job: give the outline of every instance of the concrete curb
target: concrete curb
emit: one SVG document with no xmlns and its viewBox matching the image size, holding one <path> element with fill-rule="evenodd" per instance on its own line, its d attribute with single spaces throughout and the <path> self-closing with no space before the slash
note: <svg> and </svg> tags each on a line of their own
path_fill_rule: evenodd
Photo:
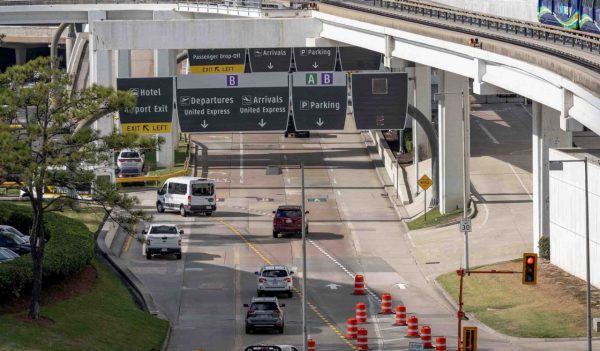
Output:
<svg viewBox="0 0 600 351">
<path fill-rule="evenodd" d="M 97 236 L 96 243 L 99 256 L 107 262 L 114 269 L 121 279 L 127 286 L 130 291 L 133 295 L 136 301 L 144 311 L 156 316 L 161 316 L 151 295 L 138 278 L 123 264 L 121 259 L 116 256 L 107 246 L 105 242 L 105 238 L 110 230 L 111 231 L 115 232 L 119 230 L 119 226 L 114 224 L 112 220 L 108 219 L 104 223 L 100 231 Z"/>
</svg>

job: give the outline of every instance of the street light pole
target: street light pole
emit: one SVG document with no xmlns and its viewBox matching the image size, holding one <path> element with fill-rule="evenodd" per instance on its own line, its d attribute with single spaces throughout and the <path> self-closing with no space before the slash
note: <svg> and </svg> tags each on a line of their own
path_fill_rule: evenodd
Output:
<svg viewBox="0 0 600 351">
<path fill-rule="evenodd" d="M 590 249 L 589 226 L 589 210 L 588 177 L 588 158 L 586 157 L 582 160 L 554 160 L 549 162 L 549 170 L 562 170 L 562 163 L 584 162 L 584 173 L 585 219 L 586 256 L 586 306 L 587 316 L 586 320 L 587 334 L 587 351 L 592 351 L 592 324 L 591 301 L 591 284 L 590 261 Z M 557 167 L 552 166 L 557 164 L 561 165 Z"/>
<path fill-rule="evenodd" d="M 300 162 L 301 176 L 301 190 L 302 204 L 301 208 L 302 212 L 302 237 L 303 273 L 302 296 L 302 307 L 303 341 L 303 350 L 308 351 L 308 336 L 307 313 L 307 274 L 306 239 L 306 222 L 305 199 L 305 187 L 304 168 L 304 164 Z"/>
</svg>

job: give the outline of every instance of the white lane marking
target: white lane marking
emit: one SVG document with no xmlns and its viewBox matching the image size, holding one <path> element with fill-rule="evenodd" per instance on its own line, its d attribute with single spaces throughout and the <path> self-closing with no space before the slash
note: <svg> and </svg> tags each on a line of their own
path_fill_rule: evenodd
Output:
<svg viewBox="0 0 600 351">
<path fill-rule="evenodd" d="M 500 144 L 499 142 L 491 133 L 479 120 L 476 120 L 476 122 L 479 126 L 492 141 L 493 142 L 496 144 Z"/>
<path fill-rule="evenodd" d="M 186 268 L 183 270 L 188 271 L 203 271 L 206 269 L 202 268 L 198 268 L 190 267 L 191 268 Z"/>
<path fill-rule="evenodd" d="M 284 153 L 283 157 L 286 162 L 287 160 L 287 155 L 285 154 Z"/>
<path fill-rule="evenodd" d="M 243 161 L 243 156 L 244 152 L 243 147 L 243 135 L 240 131 L 239 135 L 240 139 L 239 138 L 240 157 L 240 183 L 241 185 L 244 181 L 243 178 L 244 174 Z"/>
<path fill-rule="evenodd" d="M 375 309 L 375 305 L 377 305 L 380 303 L 374 303 L 370 301 L 369 306 L 369 310 L 372 317 L 374 331 L 375 331 L 377 342 L 377 350 L 382 350 L 383 342 L 383 338 L 379 325 L 378 314 L 376 310 Z M 372 299 L 372 297 L 369 297 L 369 300 L 373 300 Z"/>
<path fill-rule="evenodd" d="M 317 244 L 311 239 L 306 240 L 310 243 L 328 258 L 342 270 L 347 274 L 354 280 L 356 274 L 350 271 L 342 264 L 333 257 L 321 247 Z M 379 297 L 365 284 L 365 289 L 369 295 L 379 302 L 381 301 Z"/>
<path fill-rule="evenodd" d="M 335 178 L 332 179 L 334 184 L 337 184 L 337 182 Z"/>
<path fill-rule="evenodd" d="M 291 183 L 291 179 L 290 178 L 286 178 L 286 181 L 288 184 Z"/>
<path fill-rule="evenodd" d="M 402 283 L 398 283 L 394 285 L 397 287 L 398 287 L 398 288 L 403 290 L 407 288 L 406 284 Z"/>
<path fill-rule="evenodd" d="M 405 340 L 407 339 L 405 338 L 397 338 L 395 339 L 386 339 L 383 341 L 387 343 L 388 342 L 400 341 Z"/>
<path fill-rule="evenodd" d="M 337 190 L 337 194 L 340 195 L 341 195 L 341 191 L 339 190 Z"/>
<path fill-rule="evenodd" d="M 516 171 L 512 165 L 508 162 L 506 162 L 509 166 L 522 187 L 525 191 L 531 200 L 533 200 L 533 198 L 531 194 L 528 190 L 524 184 L 521 179 L 516 172 Z"/>
</svg>

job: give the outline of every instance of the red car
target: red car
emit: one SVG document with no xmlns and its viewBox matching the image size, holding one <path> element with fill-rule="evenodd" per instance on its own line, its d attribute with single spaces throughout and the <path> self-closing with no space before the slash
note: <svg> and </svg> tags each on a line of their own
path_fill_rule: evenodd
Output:
<svg viewBox="0 0 600 351">
<path fill-rule="evenodd" d="M 283 205 L 279 206 L 277 210 L 272 212 L 275 214 L 273 221 L 273 237 L 276 238 L 278 237 L 279 233 L 289 232 L 300 233 L 301 235 L 302 229 L 302 210 L 301 206 L 289 205 Z M 308 233 L 308 221 L 305 221 L 306 233 Z M 308 211 L 305 212 L 308 214 Z"/>
</svg>

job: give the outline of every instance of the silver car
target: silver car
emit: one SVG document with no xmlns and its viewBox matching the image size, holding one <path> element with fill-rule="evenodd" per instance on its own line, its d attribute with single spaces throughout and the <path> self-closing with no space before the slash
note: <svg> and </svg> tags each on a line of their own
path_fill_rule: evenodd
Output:
<svg viewBox="0 0 600 351">
<path fill-rule="evenodd" d="M 248 309 L 246 316 L 245 326 L 245 330 L 247 334 L 254 332 L 254 330 L 259 328 L 263 329 L 276 329 L 281 335 L 284 330 L 284 316 L 282 308 L 285 304 L 280 305 L 276 297 L 254 297 L 252 300 L 250 305 L 244 304 Z"/>
<path fill-rule="evenodd" d="M 267 293 L 277 293 L 282 292 L 286 294 L 288 298 L 291 298 L 293 294 L 293 281 L 292 276 L 294 272 L 289 270 L 285 265 L 266 265 L 261 268 L 260 271 L 255 272 L 257 279 L 257 295 L 260 297 Z"/>
<path fill-rule="evenodd" d="M 249 346 L 244 349 L 244 351 L 300 351 L 296 347 L 289 345 L 268 345 L 262 344 L 260 345 L 255 345 Z"/>
</svg>

